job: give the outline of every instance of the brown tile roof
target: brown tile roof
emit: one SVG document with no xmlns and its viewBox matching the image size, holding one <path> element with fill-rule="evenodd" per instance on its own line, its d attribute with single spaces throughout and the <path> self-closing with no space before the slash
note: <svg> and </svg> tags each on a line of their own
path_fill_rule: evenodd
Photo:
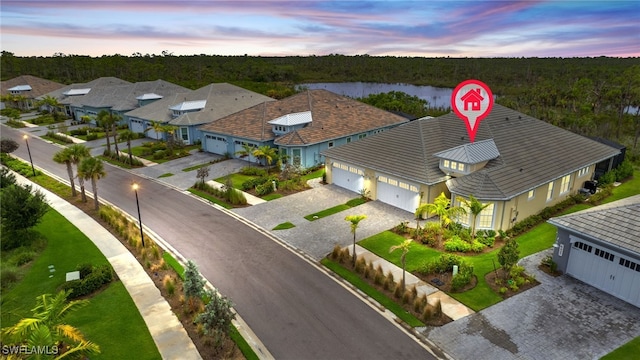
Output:
<svg viewBox="0 0 640 360">
<path fill-rule="evenodd" d="M 510 198 L 585 167 L 616 155 L 618 150 L 505 107 L 496 104 L 487 118 L 481 122 L 475 141 L 493 139 L 500 154 L 499 158 L 489 161 L 485 168 L 469 175 L 451 179 L 447 184 L 451 192 L 465 196 L 473 195 L 484 200 L 502 200 Z M 445 175 L 439 168 L 439 160 L 432 155 L 469 142 L 465 126 L 455 114 L 451 113 L 440 117 L 414 121 L 369 138 L 323 151 L 327 158 L 362 166 L 410 180 L 431 185 L 446 180 Z"/>
<path fill-rule="evenodd" d="M 321 89 L 306 91 L 278 101 L 260 104 L 218 120 L 201 128 L 202 131 L 224 134 L 262 141 L 275 140 L 275 144 L 286 145 L 307 145 L 326 141 L 406 122 L 405 118 L 346 97 Z M 273 120 L 285 115 L 311 110 L 312 122 L 305 127 L 276 138 L 268 121 Z"/>
<path fill-rule="evenodd" d="M 21 95 L 23 95 L 29 98 L 36 99 L 35 98 L 64 87 L 66 85 L 45 79 L 40 78 L 30 75 L 24 75 L 0 82 L 0 92 L 2 95 L 9 94 L 8 89 L 21 85 L 28 85 L 33 89 L 25 92 Z"/>
</svg>

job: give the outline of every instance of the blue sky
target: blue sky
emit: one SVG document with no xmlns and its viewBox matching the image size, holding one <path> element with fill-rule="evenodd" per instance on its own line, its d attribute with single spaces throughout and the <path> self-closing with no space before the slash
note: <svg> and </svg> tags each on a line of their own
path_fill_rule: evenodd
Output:
<svg viewBox="0 0 640 360">
<path fill-rule="evenodd" d="M 137 0 L 122 1 L 68 0 L 2 0 L 0 4 L 1 49 L 22 56 L 49 56 L 58 53 L 95 56 L 117 54 L 161 54 L 164 50 L 179 56 L 192 54 L 277 56 L 343 54 L 347 55 L 368 54 L 373 56 L 476 57 L 547 57 L 640 56 L 640 0 L 490 1 L 402 1 L 388 0 L 366 1 L 283 1 L 279 0 L 193 1 Z"/>
</svg>

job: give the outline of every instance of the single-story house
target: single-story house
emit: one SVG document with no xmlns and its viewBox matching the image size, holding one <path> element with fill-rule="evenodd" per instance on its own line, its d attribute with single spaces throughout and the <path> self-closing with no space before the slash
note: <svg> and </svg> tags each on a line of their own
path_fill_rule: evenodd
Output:
<svg viewBox="0 0 640 360">
<path fill-rule="evenodd" d="M 559 217 L 549 219 L 548 222 L 557 227 L 557 235 L 554 247 L 553 260 L 557 265 L 557 269 L 573 277 L 636 306 L 640 308 L 640 194 L 631 197 Z"/>
<path fill-rule="evenodd" d="M 521 220 L 563 200 L 583 187 L 584 182 L 591 179 L 597 163 L 615 157 L 619 150 L 565 130 L 511 109 L 496 104 L 480 125 L 474 142 L 470 143 L 464 122 L 452 113 L 434 118 L 424 118 L 402 125 L 371 138 L 331 149 L 325 150 L 327 181 L 357 192 L 363 189 L 368 190 L 372 199 L 387 203 L 413 213 L 422 203 L 432 203 L 437 196 L 443 192 L 449 196 L 455 205 L 461 205 L 460 197 L 467 199 L 472 195 L 489 206 L 477 217 L 476 229 L 507 230 Z M 469 227 L 472 218 L 471 214 L 457 219 L 462 224 Z"/>
<path fill-rule="evenodd" d="M 24 75 L 15 78 L 0 82 L 0 93 L 4 98 L 10 96 L 17 107 L 24 110 L 33 109 L 36 103 L 38 98 L 48 93 L 64 87 L 65 85 L 52 81 L 29 75 Z M 0 109 L 4 109 L 6 104 L 5 105 L 4 100 L 0 105 Z"/>
<path fill-rule="evenodd" d="M 203 136 L 199 128 L 203 125 L 211 123 L 231 114 L 261 103 L 275 101 L 271 98 L 237 86 L 226 83 L 214 83 L 195 90 L 182 91 L 134 110 L 127 112 L 125 116 L 131 130 L 140 133 L 145 133 L 147 137 L 155 139 L 166 138 L 167 134 L 163 133 L 156 133 L 152 125 L 155 122 L 165 125 L 172 125 L 177 127 L 176 136 L 186 144 L 191 144 L 199 142 L 204 143 Z"/>
<path fill-rule="evenodd" d="M 42 97 L 47 96 L 53 97 L 59 103 L 62 110 L 66 115 L 76 121 L 78 121 L 85 115 L 95 118 L 98 112 L 94 110 L 83 109 L 83 102 L 86 96 L 92 91 L 97 92 L 103 88 L 110 89 L 118 86 L 131 85 L 130 82 L 114 77 L 102 77 L 86 83 L 75 83 L 55 90 L 43 95 Z"/>
<path fill-rule="evenodd" d="M 218 154 L 230 154 L 235 157 L 245 143 L 253 147 L 268 146 L 277 148 L 279 153 L 288 156 L 290 163 L 303 168 L 309 168 L 325 163 L 321 151 L 363 139 L 374 134 L 380 133 L 400 124 L 408 122 L 406 118 L 328 91 L 319 89 L 305 91 L 278 101 L 264 102 L 201 127 L 201 131 L 205 134 L 203 150 Z M 251 156 L 249 161 L 256 161 Z"/>
</svg>

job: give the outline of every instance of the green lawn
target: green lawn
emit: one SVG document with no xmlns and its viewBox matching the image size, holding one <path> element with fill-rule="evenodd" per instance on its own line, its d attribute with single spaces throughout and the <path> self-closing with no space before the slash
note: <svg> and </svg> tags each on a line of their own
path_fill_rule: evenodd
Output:
<svg viewBox="0 0 640 360">
<path fill-rule="evenodd" d="M 315 213 L 304 216 L 308 221 L 314 221 L 346 210 L 351 208 L 362 204 L 366 202 L 366 200 L 359 197 L 360 198 L 355 198 L 348 201 L 347 203 L 338 205 Z"/>
<path fill-rule="evenodd" d="M 603 203 L 607 203 L 622 199 L 631 196 L 635 195 L 640 194 L 640 170 L 634 170 L 633 177 L 629 180 L 626 181 L 618 187 L 614 187 L 613 194 L 603 201 Z"/>
<path fill-rule="evenodd" d="M 320 169 L 314 171 L 310 173 L 303 176 L 302 177 L 303 181 L 305 182 L 311 179 L 318 178 L 322 177 L 322 176 L 324 172 L 324 168 L 320 168 Z"/>
<path fill-rule="evenodd" d="M 2 294 L 2 326 L 6 327 L 16 323 L 20 318 L 31 315 L 30 309 L 35 305 L 35 297 L 47 293 L 55 294 L 59 286 L 65 282 L 65 272 L 74 271 L 78 264 L 91 263 L 95 265 L 106 264 L 107 260 L 89 239 L 57 212 L 50 210 L 36 228 L 42 234 L 46 235 L 48 245 L 34 261 L 23 279 L 13 287 Z M 100 359 L 127 358 L 131 353 L 146 359 L 158 359 L 160 356 L 145 324 L 136 307 L 123 285 L 119 282 L 113 282 L 105 290 L 90 298 L 90 304 L 68 318 L 70 323 L 80 329 L 90 340 L 94 341 L 101 347 L 102 353 L 91 358 Z M 54 265 L 55 272 L 50 273 L 49 265 Z"/>
<path fill-rule="evenodd" d="M 293 223 L 289 222 L 284 222 L 286 223 L 282 223 L 275 226 L 272 230 L 280 230 L 289 229 L 295 227 L 295 226 Z"/>
<path fill-rule="evenodd" d="M 601 358 L 601 360 L 616 360 L 637 359 L 640 352 L 640 337 L 636 337 L 636 338 L 632 340 L 615 350 Z"/>
<path fill-rule="evenodd" d="M 170 177 L 174 175 L 173 173 L 165 173 L 157 177 L 160 178 Z"/>
<path fill-rule="evenodd" d="M 283 195 L 278 193 L 270 193 L 272 194 L 268 194 L 262 197 L 263 200 L 268 201 L 274 200 L 279 198 L 283 197 Z"/>
<path fill-rule="evenodd" d="M 245 181 L 253 179 L 258 178 L 258 176 L 250 175 L 244 175 L 239 173 L 235 173 L 227 176 L 221 177 L 213 180 L 222 184 L 226 184 L 227 180 L 227 178 L 231 178 L 232 187 L 236 188 L 237 189 L 242 189 L 242 185 Z"/>
<path fill-rule="evenodd" d="M 193 188 L 189 188 L 188 191 L 193 194 L 200 197 L 205 199 L 211 202 L 219 205 L 227 209 L 232 209 L 233 207 L 232 205 L 214 197 L 211 195 L 207 193 Z"/>
</svg>

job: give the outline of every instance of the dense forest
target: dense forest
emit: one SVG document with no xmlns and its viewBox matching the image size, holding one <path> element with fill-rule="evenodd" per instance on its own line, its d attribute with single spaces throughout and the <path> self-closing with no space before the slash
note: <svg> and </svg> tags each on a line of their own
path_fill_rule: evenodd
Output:
<svg viewBox="0 0 640 360">
<path fill-rule="evenodd" d="M 277 98 L 285 97 L 294 93 L 294 85 L 312 82 L 348 82 L 352 81 L 425 85 L 453 88 L 463 80 L 474 78 L 490 85 L 499 103 L 583 135 L 604 137 L 627 145 L 633 156 L 639 157 L 638 140 L 640 130 L 640 58 L 444 58 L 349 56 L 340 55 L 281 57 L 230 56 L 195 55 L 191 56 L 175 56 L 167 52 L 160 55 L 134 54 L 130 56 L 114 55 L 95 57 L 59 54 L 49 57 L 19 57 L 4 50 L 0 57 L 1 80 L 5 80 L 28 74 L 67 84 L 90 81 L 100 77 L 112 76 L 133 82 L 161 79 L 194 89 L 216 82 L 229 82 Z"/>
</svg>

